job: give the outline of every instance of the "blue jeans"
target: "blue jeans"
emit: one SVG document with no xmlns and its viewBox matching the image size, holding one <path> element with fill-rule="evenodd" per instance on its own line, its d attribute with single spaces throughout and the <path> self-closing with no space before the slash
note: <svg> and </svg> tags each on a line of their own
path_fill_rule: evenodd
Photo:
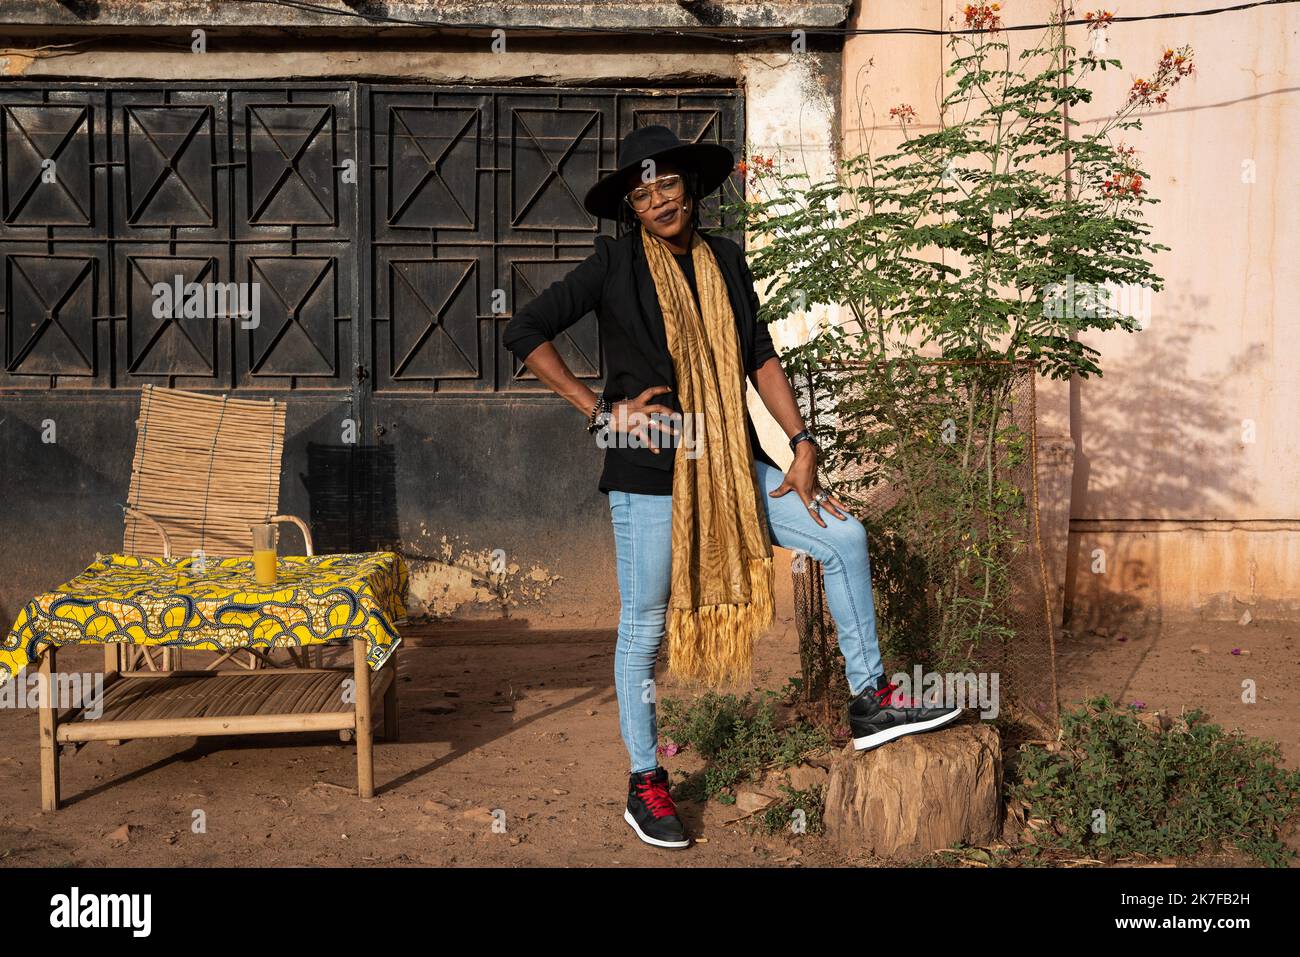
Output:
<svg viewBox="0 0 1300 957">
<path fill-rule="evenodd" d="M 614 530 L 621 609 L 615 653 L 615 683 L 619 709 L 621 735 L 629 752 L 632 772 L 650 770 L 658 766 L 654 671 L 661 641 L 665 637 L 671 573 L 671 495 L 638 494 L 614 490 L 608 496 Z M 775 499 L 767 495 L 784 481 L 783 472 L 755 459 L 773 545 L 806 553 L 823 564 L 826 600 L 837 629 L 839 646 L 844 657 L 849 688 L 856 695 L 884 673 L 878 647 L 866 531 L 861 522 L 851 516 L 842 521 L 822 511 L 827 527 L 822 529 L 794 491 Z"/>
</svg>

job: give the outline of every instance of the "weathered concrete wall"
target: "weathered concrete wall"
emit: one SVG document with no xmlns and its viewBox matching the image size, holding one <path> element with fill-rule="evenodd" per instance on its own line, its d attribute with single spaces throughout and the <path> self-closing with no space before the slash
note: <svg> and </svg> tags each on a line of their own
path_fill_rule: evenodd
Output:
<svg viewBox="0 0 1300 957">
<path fill-rule="evenodd" d="M 844 20 L 847 4 L 844 0 L 692 0 L 680 4 L 666 0 L 536 0 L 526 3 L 487 3 L 470 0 L 415 0 L 408 2 L 361 0 L 316 0 L 306 7 L 227 2 L 223 0 L 6 0 L 0 11 L 0 25 L 139 30 L 189 26 L 220 28 L 328 31 L 365 29 L 393 33 L 427 32 L 430 22 L 441 27 L 536 27 L 574 29 L 698 28 L 760 28 L 791 25 L 836 25 Z"/>
<path fill-rule="evenodd" d="M 804 142 L 808 161 L 819 169 L 828 165 L 838 97 L 838 53 L 788 54 L 783 46 L 762 55 L 701 50 L 683 42 L 642 43 L 637 56 L 628 57 L 626 43 L 592 40 L 544 49 L 511 43 L 503 54 L 439 43 L 376 44 L 371 37 L 274 41 L 214 35 L 205 54 L 136 43 L 137 38 L 86 47 L 10 53 L 0 58 L 0 68 L 14 78 L 201 81 L 224 82 L 265 79 L 382 79 L 443 84 L 525 84 L 648 87 L 740 86 L 748 96 L 746 123 L 753 152 Z M 545 514 L 534 529 L 522 528 L 519 511 L 503 511 L 500 503 L 465 504 L 472 511 L 435 519 L 433 506 L 404 496 L 400 514 L 404 551 L 412 557 L 413 611 L 458 617 L 496 616 L 507 613 L 543 624 L 562 617 L 564 627 L 608 626 L 619 606 L 611 536 L 604 496 L 593 493 L 599 463 L 593 454 L 589 481 L 580 490 L 564 489 L 560 475 L 518 477 L 544 499 Z M 779 461 L 789 457 L 783 434 L 751 394 L 765 445 Z M 48 586 L 83 567 L 81 546 L 71 542 Z M 106 510 L 96 540 L 103 549 L 114 548 L 119 526 Z M 112 500 L 112 488 L 125 489 L 125 475 L 119 468 L 99 497 Z M 493 553 L 503 541 L 512 543 L 503 569 Z M 505 438 L 495 455 L 524 455 Z M 285 474 L 284 488 L 294 488 L 296 475 Z M 556 400 L 556 416 L 572 412 Z"/>
<path fill-rule="evenodd" d="M 1300 293 L 1300 265 L 1293 251 L 1300 240 L 1300 204 L 1289 159 L 1300 144 L 1297 44 L 1300 10 L 1286 6 L 1207 17 L 1113 25 L 1107 54 L 1123 60 L 1124 70 L 1094 75 L 1095 102 L 1073 118 L 1094 125 L 1122 104 L 1133 77 L 1149 75 L 1164 49 L 1189 43 L 1195 51 L 1198 74 L 1175 91 L 1169 104 L 1146 115 L 1142 133 L 1125 133 L 1153 176 L 1147 187 L 1162 203 L 1147 209 L 1155 240 L 1171 247 L 1154 262 L 1167 287 L 1152 297 L 1150 322 L 1142 333 L 1091 334 L 1085 341 L 1101 351 L 1104 378 L 1071 384 L 1039 383 L 1040 479 L 1049 574 L 1061 601 L 1085 622 L 1164 608 L 1237 618 L 1248 605 L 1267 615 L 1300 617 L 1300 568 L 1294 560 L 1300 521 L 1300 435 L 1291 423 L 1300 401 L 1300 355 L 1290 345 Z M 888 107 L 904 101 L 916 107 L 921 123 L 934 122 L 947 54 L 940 37 L 870 36 L 848 40 L 845 50 L 845 130 L 889 143 Z M 853 23 L 866 27 L 946 27 L 961 3 L 923 0 L 909 4 L 859 3 Z M 1057 2 L 1003 2 L 1001 13 L 1007 24 L 1045 22 Z M 854 96 L 865 89 L 876 115 L 853 127 Z M 1170 12 L 1186 5 L 1160 1 L 1124 14 Z M 1081 49 L 1088 43 L 1083 28 L 1070 28 L 1069 41 Z"/>
<path fill-rule="evenodd" d="M 1040 383 L 1040 477 L 1049 572 L 1059 600 L 1087 621 L 1136 603 L 1236 615 L 1243 601 L 1279 615 L 1293 613 L 1300 584 L 1292 553 L 1300 526 L 1299 436 L 1289 423 L 1300 392 L 1300 358 L 1284 345 L 1300 290 L 1295 248 L 1300 219 L 1287 161 L 1298 140 L 1295 41 L 1300 11 L 1282 6 L 1211 17 L 1116 25 L 1109 48 L 1126 66 L 1097 85 L 1096 107 L 1075 117 L 1091 123 L 1119 103 L 1131 78 L 1147 70 L 1166 45 L 1192 44 L 1200 72 L 1129 141 L 1143 151 L 1160 204 L 1148 213 L 1157 239 L 1172 247 L 1156 263 L 1168 286 L 1153 298 L 1151 323 L 1143 333 L 1096 336 L 1088 341 L 1103 352 L 1104 379 L 1074 384 Z M 687 50 L 639 39 L 635 58 L 623 42 L 508 39 L 506 53 L 482 52 L 482 37 L 432 41 L 417 26 L 355 27 L 355 19 L 244 4 L 17 1 L 0 9 L 9 39 L 0 67 L 9 76 L 129 79 L 380 78 L 445 83 L 744 84 L 750 152 L 799 151 L 815 172 L 829 168 L 838 123 L 849 141 L 869 135 L 882 147 L 897 133 L 885 117 L 890 106 L 907 101 L 931 121 L 947 56 L 939 37 L 861 36 L 846 43 L 840 83 L 821 55 L 740 54 L 713 47 Z M 730 23 L 751 26 L 834 24 L 843 14 L 844 3 L 596 4 L 553 2 L 545 5 L 385 4 L 386 15 L 419 19 L 433 11 L 466 24 L 568 23 L 575 26 Z M 862 27 L 945 26 L 960 2 L 917 0 L 910 3 L 857 3 L 852 23 Z M 1057 5 L 1049 0 L 1012 1 L 1001 10 L 1008 22 L 1042 22 Z M 788 457 L 783 436 L 750 395 L 765 447 L 780 461 Z M 212 26 L 207 54 L 191 55 L 177 27 Z M 773 330 L 780 347 L 808 334 L 794 319 Z M 40 35 L 40 51 L 23 52 L 23 34 Z M 1105 554 L 1107 571 L 1094 573 L 1096 549 Z M 331 1 L 341 13 L 366 8 Z M 1142 12 L 1177 9 L 1163 1 Z"/>
<path fill-rule="evenodd" d="M 831 173 L 836 156 L 839 88 L 838 55 L 831 60 L 812 54 L 773 54 L 739 57 L 746 94 L 748 155 L 775 156 L 778 152 L 816 178 Z M 748 402 L 762 446 L 779 466 L 786 467 L 794 459 L 784 432 L 766 410 L 753 387 L 748 388 Z M 820 323 L 829 320 L 830 310 L 815 305 L 806 316 L 793 316 L 770 325 L 774 345 L 780 352 L 805 341 Z M 758 281 L 758 292 L 762 298 L 764 282 Z"/>
<path fill-rule="evenodd" d="M 162 78 L 185 80 L 327 79 L 371 80 L 384 79 L 433 83 L 605 85 L 620 83 L 665 86 L 736 80 L 737 58 L 730 53 L 696 52 L 690 55 L 647 48 L 633 60 L 622 50 L 595 48 L 585 54 L 517 49 L 498 54 L 477 50 L 384 49 L 366 45 L 328 44 L 321 40 L 277 50 L 241 37 L 220 45 L 212 44 L 204 54 L 126 49 L 90 49 L 36 57 L 15 53 L 0 58 L 0 65 L 9 76 L 37 79 L 56 77 L 110 80 L 144 80 Z"/>
<path fill-rule="evenodd" d="M 1138 335 L 1104 334 L 1087 339 L 1107 357 L 1105 378 L 1077 386 L 1072 425 L 1076 449 L 1071 535 L 1074 605 L 1091 615 L 1115 588 L 1113 580 L 1089 571 L 1094 549 L 1123 555 L 1153 582 L 1166 606 L 1194 608 L 1217 617 L 1238 617 L 1247 605 L 1266 615 L 1296 617 L 1300 609 L 1300 567 L 1294 559 L 1300 520 L 1300 435 L 1292 424 L 1300 401 L 1300 358 L 1293 344 L 1300 290 L 1300 207 L 1292 159 L 1300 145 L 1299 9 L 1285 6 L 1206 18 L 1126 25 L 1113 29 L 1108 49 L 1138 76 L 1148 74 L 1164 48 L 1192 44 L 1199 74 L 1176 90 L 1168 107 L 1152 113 L 1132 141 L 1150 165 L 1152 193 L 1163 201 L 1149 215 L 1157 238 L 1172 248 L 1155 260 L 1167 288 L 1153 297 L 1149 326 Z M 1096 123 L 1102 106 L 1122 99 L 1132 78 L 1127 70 L 1098 85 L 1097 107 L 1079 117 Z M 1151 12 L 1177 8 L 1162 1 Z"/>
</svg>

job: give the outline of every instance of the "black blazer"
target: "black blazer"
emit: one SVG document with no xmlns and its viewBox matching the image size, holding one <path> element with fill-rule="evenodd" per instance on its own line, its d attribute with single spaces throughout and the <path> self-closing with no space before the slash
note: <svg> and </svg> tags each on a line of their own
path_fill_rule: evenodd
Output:
<svg viewBox="0 0 1300 957">
<path fill-rule="evenodd" d="M 503 333 L 503 345 L 522 362 L 539 346 L 594 311 L 599 324 L 606 371 L 605 396 L 612 402 L 635 396 L 650 386 L 666 385 L 674 391 L 656 400 L 681 413 L 676 394 L 675 375 L 658 298 L 638 227 L 616 239 L 598 235 L 594 253 L 528 303 L 517 310 Z M 759 302 L 743 250 L 731 239 L 698 231 L 709 244 L 722 272 L 737 325 L 744 373 L 748 376 L 777 354 L 766 325 L 757 321 Z M 609 450 L 638 465 L 668 470 L 673 467 L 675 448 L 664 448 L 657 455 L 648 448 L 613 448 Z M 754 455 L 773 465 L 755 441 Z"/>
</svg>

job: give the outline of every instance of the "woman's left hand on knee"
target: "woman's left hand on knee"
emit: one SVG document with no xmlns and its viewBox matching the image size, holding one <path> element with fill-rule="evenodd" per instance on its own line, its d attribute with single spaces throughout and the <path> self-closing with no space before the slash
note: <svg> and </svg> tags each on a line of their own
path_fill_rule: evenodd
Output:
<svg viewBox="0 0 1300 957">
<path fill-rule="evenodd" d="M 842 522 L 848 518 L 846 506 L 834 496 L 820 488 L 817 480 L 815 455 L 807 454 L 796 454 L 796 458 L 787 472 L 781 485 L 769 493 L 770 497 L 779 498 L 791 492 L 795 492 L 814 521 L 823 528 L 827 527 L 820 513 L 820 507 L 825 507 L 828 512 Z"/>
</svg>

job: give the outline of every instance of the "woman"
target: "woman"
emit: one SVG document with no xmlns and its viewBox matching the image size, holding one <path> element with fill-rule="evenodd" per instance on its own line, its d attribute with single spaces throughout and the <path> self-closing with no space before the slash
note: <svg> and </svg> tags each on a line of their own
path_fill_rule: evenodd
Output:
<svg viewBox="0 0 1300 957">
<path fill-rule="evenodd" d="M 594 254 L 516 313 L 504 333 L 504 345 L 544 383 L 580 411 L 606 452 L 599 488 L 608 495 L 614 530 L 621 609 L 614 665 L 621 733 L 632 760 L 625 819 L 641 840 L 658 847 L 689 847 L 668 788 L 668 773 L 657 764 L 654 671 L 660 645 L 667 635 L 672 673 L 716 685 L 748 674 L 753 640 L 770 626 L 773 608 L 772 543 L 804 552 L 824 563 L 826 592 L 853 697 L 848 711 L 856 749 L 863 749 L 950 722 L 961 709 L 899 707 L 885 678 L 877 644 L 865 529 L 840 501 L 817 485 L 817 447 L 806 427 L 765 325 L 757 322 L 758 300 L 741 248 L 728 239 L 698 232 L 699 199 L 724 183 L 735 165 L 731 152 L 718 144 L 684 144 L 665 126 L 645 126 L 630 133 L 621 144 L 617 170 L 599 180 L 583 200 L 588 212 L 633 226 L 617 240 L 599 236 Z M 608 378 L 602 395 L 596 394 L 569 371 L 550 340 L 592 310 L 599 320 Z M 795 460 L 784 475 L 761 448 L 744 403 L 745 376 L 789 437 Z"/>
</svg>

